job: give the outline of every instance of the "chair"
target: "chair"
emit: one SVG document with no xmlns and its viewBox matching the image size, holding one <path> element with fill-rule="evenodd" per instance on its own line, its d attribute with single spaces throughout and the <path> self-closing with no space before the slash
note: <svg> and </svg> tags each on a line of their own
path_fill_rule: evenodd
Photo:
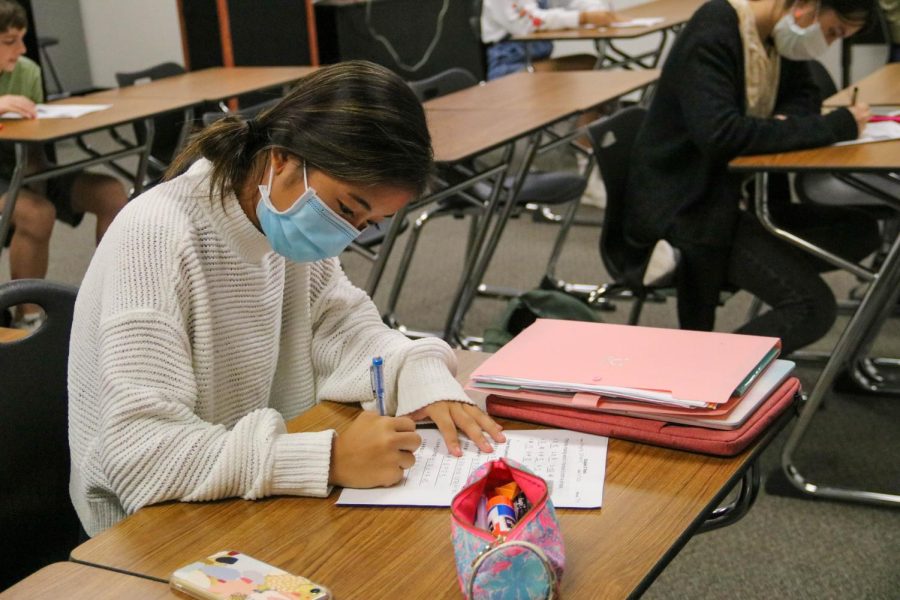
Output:
<svg viewBox="0 0 900 600">
<path fill-rule="evenodd" d="M 450 216 L 457 218 L 471 218 L 466 253 L 467 257 L 473 250 L 473 244 L 481 219 L 486 217 L 485 208 L 491 193 L 491 186 L 486 183 L 477 183 L 466 192 L 451 196 L 437 202 L 436 206 L 422 213 L 415 221 L 394 281 L 385 310 L 385 321 L 396 325 L 395 309 L 422 230 L 429 221 L 437 217 Z M 547 266 L 545 278 L 553 280 L 553 271 L 574 216 L 578 201 L 584 193 L 586 178 L 573 173 L 555 172 L 543 173 L 533 172 L 526 175 L 518 196 L 514 199 L 515 205 L 524 209 L 529 205 L 556 206 L 569 205 L 569 213 L 564 217 Z M 421 102 L 476 85 L 477 81 L 471 73 L 459 68 L 453 68 L 426 79 L 408 83 Z M 468 178 L 475 169 L 469 162 L 442 169 L 439 176 L 443 182 L 452 185 Z M 519 290 L 497 290 L 481 285 L 478 291 L 503 297 L 517 295 Z M 501 198 L 505 199 L 514 182 L 513 178 L 507 178 L 502 184 Z"/>
<path fill-rule="evenodd" d="M 161 178 L 178 150 L 181 139 L 181 134 L 184 123 L 184 113 L 180 111 L 173 111 L 154 118 L 154 133 L 148 165 L 148 179 L 155 182 Z M 140 71 L 130 72 L 118 72 L 114 75 L 119 86 L 124 87 L 182 74 L 186 72 L 182 66 L 173 62 L 165 62 Z M 142 143 L 146 138 L 147 133 L 143 123 L 138 122 L 133 125 L 138 143 Z M 119 143 L 128 144 L 114 133 L 114 137 Z"/>
<path fill-rule="evenodd" d="M 891 43 L 890 26 L 882 8 L 878 2 L 873 2 L 873 11 L 874 20 L 854 35 L 842 40 L 841 51 L 842 87 L 848 87 L 851 81 L 852 51 L 854 45 L 885 45 L 885 62 L 889 62 L 891 54 Z"/>
<path fill-rule="evenodd" d="M 634 298 L 628 324 L 637 324 L 644 303 L 649 295 L 671 287 L 674 270 L 652 282 L 645 282 L 646 271 L 651 257 L 651 251 L 636 248 L 627 242 L 624 233 L 624 213 L 628 175 L 634 141 L 646 115 L 646 109 L 639 107 L 631 107 L 588 125 L 588 133 L 600 173 L 607 191 L 607 204 L 604 216 L 599 245 L 600 254 L 605 267 L 614 281 L 598 287 L 588 298 L 589 304 L 597 304 L 612 297 L 628 293 Z"/>
<path fill-rule="evenodd" d="M 80 543 L 80 524 L 69 497 L 70 462 L 67 432 L 67 368 L 70 330 L 77 289 L 41 280 L 16 280 L 0 285 L 0 313 L 20 303 L 34 303 L 42 306 L 46 314 L 45 322 L 26 338 L 0 346 L 0 420 L 3 430 L 0 441 L 0 526 L 4 539 L 0 556 L 0 590 L 51 562 L 67 560 L 70 550 Z"/>
</svg>

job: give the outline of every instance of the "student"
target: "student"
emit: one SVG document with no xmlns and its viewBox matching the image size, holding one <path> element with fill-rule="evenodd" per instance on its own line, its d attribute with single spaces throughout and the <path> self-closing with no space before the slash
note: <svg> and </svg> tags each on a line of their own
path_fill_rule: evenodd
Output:
<svg viewBox="0 0 900 600">
<path fill-rule="evenodd" d="M 97 215 L 96 238 L 98 242 L 117 213 L 127 202 L 127 194 L 119 181 L 109 176 L 83 172 L 52 178 L 45 184 L 36 184 L 20 190 L 12 213 L 10 235 L 3 245 L 9 245 L 10 278 L 45 278 L 48 266 L 49 242 L 56 218 L 74 226 L 80 223 L 86 211 Z M 23 40 L 28 26 L 25 10 L 13 0 L 0 0 L 0 113 L 12 112 L 29 119 L 37 117 L 35 104 L 44 101 L 40 67 L 24 55 L 26 49 Z M 15 154 L 10 144 L 0 147 L 0 194 L 8 190 L 15 163 Z M 39 324 L 42 313 L 38 306 L 22 304 L 14 314 L 13 327 L 32 329 Z M 44 162 L 43 150 L 39 145 L 29 149 L 31 171 Z M 6 198 L 0 198 L 1 209 Z"/>
<path fill-rule="evenodd" d="M 818 57 L 835 41 L 859 31 L 873 10 L 873 0 L 710 0 L 697 11 L 679 36 L 664 67 L 646 119 L 636 141 L 629 178 L 625 220 L 625 235 L 636 248 L 649 248 L 663 238 L 681 251 L 682 258 L 677 275 L 679 321 L 685 329 L 712 330 L 720 289 L 746 289 L 772 308 L 744 325 L 739 332 L 781 337 L 785 354 L 823 337 L 835 320 L 836 308 L 832 291 L 817 273 L 830 267 L 765 231 L 750 209 L 740 207 L 740 176 L 728 173 L 728 161 L 740 155 L 775 152 L 820 146 L 856 138 L 870 115 L 864 102 L 822 115 L 809 69 L 803 61 Z M 861 260 L 878 246 L 877 223 L 865 214 L 848 209 L 790 204 L 789 198 L 776 198 L 772 208 L 776 222 L 851 260 Z"/>
<path fill-rule="evenodd" d="M 608 26 L 613 20 L 613 16 L 605 2 L 598 0 L 484 0 L 482 5 L 481 22 L 482 41 L 487 45 L 488 80 L 525 70 L 527 66 L 525 43 L 507 39 L 512 35 L 522 35 L 538 31 L 574 28 L 587 25 L 598 26 Z M 529 42 L 530 57 L 535 70 L 591 70 L 597 58 L 592 55 L 578 55 L 549 59 L 553 46 L 549 41 Z"/>
<path fill-rule="evenodd" d="M 412 341 L 385 326 L 369 297 L 347 280 L 336 257 L 365 227 L 393 214 L 423 191 L 433 165 L 430 139 L 421 105 L 403 80 L 384 68 L 365 62 L 345 62 L 314 71 L 277 105 L 250 122 L 231 115 L 201 132 L 173 164 L 172 173 L 188 170 L 133 200 L 120 214 L 97 249 L 80 290 L 75 310 L 69 368 L 72 498 L 86 531 L 93 535 L 145 505 L 173 499 L 192 501 L 238 496 L 251 499 L 278 494 L 326 496 L 331 485 L 366 487 L 393 485 L 412 464 L 420 440 L 413 420 L 432 418 L 453 454 L 459 454 L 457 427 L 485 451 L 492 450 L 482 432 L 501 442 L 500 427 L 472 403 L 452 376 L 456 358 L 444 342 L 435 338 Z M 286 434 L 284 422 L 324 400 L 360 403 L 373 410 L 369 368 L 374 356 L 383 356 L 387 417 L 364 411 L 339 437 L 332 431 Z"/>
</svg>

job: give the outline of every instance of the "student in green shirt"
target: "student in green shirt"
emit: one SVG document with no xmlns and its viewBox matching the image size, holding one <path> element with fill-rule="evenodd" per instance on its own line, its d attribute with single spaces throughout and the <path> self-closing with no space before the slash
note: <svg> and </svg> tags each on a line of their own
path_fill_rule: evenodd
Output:
<svg viewBox="0 0 900 600">
<path fill-rule="evenodd" d="M 122 184 L 111 176 L 81 172 L 53 178 L 44 184 L 33 184 L 19 191 L 11 220 L 11 234 L 3 243 L 8 244 L 11 279 L 44 278 L 47 272 L 50 238 L 56 218 L 77 227 L 86 211 L 97 216 L 96 239 L 100 239 L 117 213 L 127 203 L 127 194 Z M 40 67 L 24 55 L 26 49 L 23 41 L 27 26 L 26 12 L 14 0 L 0 0 L 0 113 L 14 112 L 25 118 L 36 118 L 36 103 L 44 101 Z M 0 145 L 0 194 L 6 194 L 15 164 L 13 149 L 10 145 Z M 14 315 L 14 326 L 32 328 L 39 324 L 42 312 L 36 305 L 21 305 Z M 29 153 L 33 170 L 46 160 L 42 148 L 33 148 Z M 0 196 L 0 209 L 6 199 Z"/>
</svg>

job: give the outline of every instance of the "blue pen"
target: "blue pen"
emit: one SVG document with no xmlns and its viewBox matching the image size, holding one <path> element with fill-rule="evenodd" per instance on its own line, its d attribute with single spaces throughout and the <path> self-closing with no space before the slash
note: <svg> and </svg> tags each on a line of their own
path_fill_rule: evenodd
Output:
<svg viewBox="0 0 900 600">
<path fill-rule="evenodd" d="M 378 411 L 381 416 L 385 416 L 384 395 L 383 357 L 377 356 L 372 359 L 370 370 L 371 383 L 373 394 L 375 398 Z"/>
</svg>

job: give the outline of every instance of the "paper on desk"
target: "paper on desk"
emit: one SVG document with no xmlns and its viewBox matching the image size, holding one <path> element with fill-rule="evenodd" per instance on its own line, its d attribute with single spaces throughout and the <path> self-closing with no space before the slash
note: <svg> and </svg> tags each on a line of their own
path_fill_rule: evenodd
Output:
<svg viewBox="0 0 900 600">
<path fill-rule="evenodd" d="M 612 23 L 610 27 L 619 28 L 628 28 L 651 27 L 663 22 L 665 19 L 662 17 L 648 17 L 644 18 L 636 18 Z"/>
<path fill-rule="evenodd" d="M 110 108 L 110 104 L 36 104 L 37 118 L 42 119 L 65 118 L 76 118 L 90 113 L 104 110 Z M 22 115 L 12 112 L 8 112 L 0 114 L 0 118 L 9 119 L 21 119 Z"/>
<path fill-rule="evenodd" d="M 862 135 L 857 139 L 841 142 L 834 144 L 836 146 L 850 145 L 863 143 L 887 141 L 891 140 L 900 139 L 900 124 L 892 121 L 881 121 L 879 122 L 871 122 L 867 123 Z"/>
<path fill-rule="evenodd" d="M 501 457 L 507 457 L 517 461 L 545 479 L 550 487 L 552 501 L 556 507 L 583 508 L 601 507 L 606 463 L 607 438 L 573 431 L 548 429 L 503 431 L 508 441 L 502 444 L 494 443 L 495 451 L 490 454 L 483 453 L 469 440 L 461 437 L 463 456 L 457 458 L 449 454 L 439 431 L 432 429 L 418 429 L 423 441 L 416 453 L 416 464 L 405 472 L 401 482 L 391 488 L 359 489 L 344 488 L 337 503 L 341 505 L 438 506 L 449 506 L 453 497 L 465 484 L 470 474 L 483 463 Z"/>
</svg>

